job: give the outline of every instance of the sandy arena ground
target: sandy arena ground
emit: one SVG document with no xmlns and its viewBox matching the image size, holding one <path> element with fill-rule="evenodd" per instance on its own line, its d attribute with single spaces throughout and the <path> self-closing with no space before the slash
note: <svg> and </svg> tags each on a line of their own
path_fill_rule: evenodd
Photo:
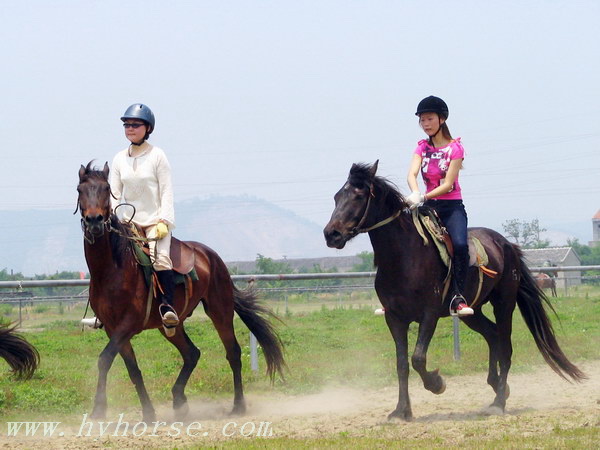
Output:
<svg viewBox="0 0 600 450">
<path fill-rule="evenodd" d="M 485 382 L 485 374 L 447 378 L 447 391 L 438 397 L 424 389 L 415 373 L 411 373 L 410 389 L 414 420 L 409 423 L 396 421 L 388 422 L 386 416 L 395 406 L 397 395 L 396 385 L 379 390 L 363 391 L 347 388 L 331 388 L 314 395 L 296 396 L 273 395 L 269 396 L 248 395 L 248 414 L 243 417 L 228 417 L 227 413 L 231 405 L 231 401 L 192 402 L 186 423 L 177 427 L 181 434 L 175 437 L 177 430 L 169 427 L 173 417 L 169 405 L 163 405 L 158 410 L 159 419 L 170 424 L 159 428 L 153 437 L 153 426 L 149 426 L 144 436 L 133 437 L 132 427 L 140 420 L 139 412 L 123 419 L 130 423 L 129 436 L 113 437 L 114 427 L 102 437 L 98 437 L 99 425 L 95 423 L 90 436 L 78 437 L 79 427 L 59 427 L 64 436 L 26 438 L 5 436 L 6 428 L 1 430 L 0 448 L 102 448 L 106 447 L 121 448 L 160 447 L 215 445 L 236 439 L 240 445 L 258 439 L 257 433 L 268 434 L 272 431 L 272 437 L 308 438 L 348 436 L 366 436 L 390 439 L 390 445 L 394 440 L 428 438 L 437 438 L 441 445 L 460 445 L 465 436 L 477 436 L 484 440 L 508 435 L 527 436 L 541 435 L 554 428 L 571 429 L 583 427 L 600 427 L 600 360 L 579 365 L 589 375 L 589 380 L 579 385 L 565 382 L 546 367 L 540 367 L 528 374 L 513 374 L 508 377 L 511 391 L 506 413 L 502 416 L 488 416 L 481 413 L 493 398 L 493 391 Z M 192 425 L 191 432 L 196 436 L 186 436 L 185 427 L 195 421 L 201 425 Z M 138 435 L 143 432 L 143 424 L 136 428 Z M 262 428 L 259 432 L 260 422 L 270 422 Z M 118 417 L 109 416 L 107 420 L 117 421 Z M 241 436 L 241 431 L 249 437 Z"/>
</svg>

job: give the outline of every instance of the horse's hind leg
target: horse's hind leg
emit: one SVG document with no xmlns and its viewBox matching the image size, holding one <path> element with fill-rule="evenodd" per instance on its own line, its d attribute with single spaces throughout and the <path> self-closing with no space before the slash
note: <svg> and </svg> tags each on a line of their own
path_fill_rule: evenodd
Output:
<svg viewBox="0 0 600 450">
<path fill-rule="evenodd" d="M 496 325 L 484 315 L 480 309 L 475 309 L 475 315 L 464 317 L 462 320 L 468 327 L 482 335 L 487 343 L 489 350 L 489 358 L 487 382 L 497 394 L 499 384 L 498 363 L 498 331 Z"/>
<path fill-rule="evenodd" d="M 419 325 L 418 338 L 412 358 L 412 364 L 414 369 L 418 372 L 422 379 L 425 388 L 435 394 L 440 394 L 445 391 L 446 385 L 443 379 L 439 374 L 439 369 L 430 372 L 426 370 L 426 364 L 427 361 L 426 356 L 428 348 L 437 325 L 438 317 L 436 314 L 426 313 L 423 319 Z"/>
<path fill-rule="evenodd" d="M 200 350 L 193 343 L 185 331 L 183 325 L 180 325 L 173 337 L 166 337 L 163 328 L 160 329 L 163 334 L 179 351 L 183 359 L 183 366 L 172 389 L 173 401 L 173 406 L 176 420 L 183 420 L 189 411 L 185 389 L 192 372 L 196 366 L 201 354 Z"/>
<path fill-rule="evenodd" d="M 506 302 L 498 305 L 494 305 L 494 312 L 496 319 L 496 324 L 498 332 L 498 352 L 499 378 L 496 390 L 496 396 L 493 403 L 489 406 L 499 408 L 503 413 L 506 405 L 506 401 L 510 394 L 510 390 L 507 382 L 508 374 L 510 369 L 513 350 L 511 338 L 512 328 L 512 317 L 515 304 L 510 305 Z M 511 297 L 505 295 L 505 299 Z"/>
<path fill-rule="evenodd" d="M 126 341 L 122 346 L 119 352 L 123 359 L 129 374 L 130 379 L 134 385 L 141 403 L 144 423 L 153 423 L 156 419 L 156 415 L 144 383 L 142 375 L 140 370 L 130 341 Z"/>
<path fill-rule="evenodd" d="M 233 291 L 228 295 L 218 295 L 214 294 L 205 301 L 205 311 L 213 323 L 226 351 L 226 357 L 232 370 L 234 387 L 234 406 L 231 412 L 232 415 L 240 415 L 245 413 L 246 408 L 243 391 L 242 374 L 241 349 L 235 335 L 233 323 Z"/>
</svg>

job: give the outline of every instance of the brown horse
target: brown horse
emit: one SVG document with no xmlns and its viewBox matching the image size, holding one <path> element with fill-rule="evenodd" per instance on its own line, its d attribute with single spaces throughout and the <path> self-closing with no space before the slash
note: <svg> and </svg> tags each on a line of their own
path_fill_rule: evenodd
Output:
<svg viewBox="0 0 600 450">
<path fill-rule="evenodd" d="M 535 275 L 535 279 L 537 286 L 541 289 L 547 289 L 547 288 L 551 290 L 551 294 L 553 297 L 557 297 L 556 285 L 555 278 L 545 273 L 539 273 Z"/>
<path fill-rule="evenodd" d="M 27 379 L 31 378 L 33 374 L 38 367 L 39 363 L 39 353 L 30 343 L 20 336 L 15 334 L 15 327 L 0 326 L 0 357 L 6 360 L 6 361 L 18 378 Z"/>
<path fill-rule="evenodd" d="M 436 394 L 444 393 L 445 383 L 437 370 L 427 372 L 426 361 L 427 350 L 439 319 L 449 314 L 449 297 L 442 298 L 447 271 L 434 244 L 425 245 L 415 226 L 405 200 L 393 184 L 376 175 L 377 161 L 374 165 L 356 164 L 352 166 L 348 180 L 335 196 L 335 208 L 324 232 L 327 246 L 340 249 L 351 239 L 361 232 L 368 232 L 373 247 L 377 272 L 375 280 L 375 289 L 385 311 L 385 319 L 395 342 L 397 367 L 399 382 L 399 398 L 396 408 L 388 417 L 412 420 L 412 411 L 408 391 L 409 366 L 407 332 L 411 322 L 419 322 L 418 336 L 411 363 L 422 378 L 425 388 Z M 485 248 L 489 257 L 488 268 L 498 273 L 495 278 L 485 277 L 481 289 L 480 302 L 474 305 L 475 315 L 462 318 L 465 324 L 482 335 L 489 346 L 489 365 L 487 381 L 496 393 L 490 412 L 503 413 L 509 393 L 507 378 L 511 363 L 512 350 L 511 337 L 513 312 L 517 304 L 539 350 L 550 367 L 563 378 L 569 377 L 578 382 L 586 376 L 566 358 L 558 344 L 544 306 L 549 301 L 537 286 L 523 259 L 521 251 L 498 233 L 486 228 L 470 228 L 469 234 L 478 238 Z M 470 266 L 465 296 L 472 303 L 478 288 L 478 268 Z M 488 301 L 492 304 L 495 324 L 482 313 L 481 306 Z"/>
<path fill-rule="evenodd" d="M 233 321 L 235 311 L 257 339 L 263 350 L 267 364 L 267 373 L 273 378 L 277 372 L 281 374 L 285 365 L 281 341 L 268 319 L 272 312 L 257 302 L 253 291 L 240 291 L 234 286 L 226 266 L 216 252 L 198 242 L 184 242 L 195 254 L 195 267 L 199 280 L 192 283 L 191 296 L 186 302 L 184 286 L 180 285 L 176 288 L 174 305 L 181 320 L 174 335 L 169 337 L 164 333 L 156 299 L 146 324 L 146 312 L 148 290 L 142 269 L 136 261 L 129 227 L 119 221 L 111 209 L 108 163 L 102 171 L 92 169 L 91 162 L 79 170 L 78 201 L 85 240 L 84 248 L 91 279 L 89 293 L 91 307 L 104 326 L 110 341 L 101 353 L 98 361 L 99 377 L 91 418 L 105 418 L 107 406 L 106 389 L 107 374 L 117 353 L 121 355 L 141 402 L 144 420 L 152 423 L 155 419 L 155 412 L 149 397 L 130 341 L 132 337 L 146 329 L 159 328 L 168 341 L 177 348 L 183 359 L 183 366 L 172 389 L 174 410 L 178 419 L 183 418 L 189 410 L 184 390 L 189 378 L 199 359 L 201 353 L 188 336 L 184 328 L 184 320 L 189 317 L 200 302 L 217 331 L 226 351 L 226 357 L 233 373 L 234 403 L 232 413 L 241 414 L 246 410 L 241 375 L 241 350 L 235 335 Z"/>
</svg>

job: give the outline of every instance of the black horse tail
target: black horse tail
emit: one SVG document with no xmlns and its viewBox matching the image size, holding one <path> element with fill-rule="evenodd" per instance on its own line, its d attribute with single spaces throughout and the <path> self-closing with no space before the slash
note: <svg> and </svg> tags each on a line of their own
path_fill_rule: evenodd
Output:
<svg viewBox="0 0 600 450">
<path fill-rule="evenodd" d="M 549 366 L 560 376 L 568 381 L 567 376 L 578 383 L 588 378 L 579 368 L 569 361 L 559 346 L 554 333 L 553 327 L 545 310 L 545 306 L 555 314 L 556 313 L 548 298 L 537 284 L 526 264 L 521 250 L 517 247 L 513 246 L 518 257 L 521 261 L 520 280 L 519 289 L 517 295 L 517 304 L 541 354 Z"/>
<path fill-rule="evenodd" d="M 18 335 L 14 334 L 15 327 L 0 326 L 0 357 L 4 358 L 18 378 L 27 379 L 31 378 L 33 374 L 38 367 L 39 363 L 39 354 L 35 347 Z"/>
<path fill-rule="evenodd" d="M 234 286 L 234 308 L 236 312 L 245 324 L 254 335 L 262 348 L 266 360 L 267 368 L 267 373 L 273 382 L 277 372 L 283 378 L 283 371 L 286 366 L 283 354 L 283 344 L 273 325 L 268 319 L 273 318 L 278 319 L 271 310 L 258 301 L 256 291 L 251 288 L 241 291 Z"/>
</svg>

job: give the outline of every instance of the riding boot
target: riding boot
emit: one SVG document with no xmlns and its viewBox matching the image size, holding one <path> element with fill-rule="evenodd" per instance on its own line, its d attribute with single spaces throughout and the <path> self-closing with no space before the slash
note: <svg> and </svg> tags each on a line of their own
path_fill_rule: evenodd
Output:
<svg viewBox="0 0 600 450">
<path fill-rule="evenodd" d="M 453 289 L 454 295 L 450 303 L 450 314 L 452 315 L 465 316 L 474 314 L 473 309 L 469 307 L 463 294 L 465 287 L 469 260 L 468 249 L 466 253 L 462 252 L 456 252 L 452 260 L 453 276 Z"/>
<path fill-rule="evenodd" d="M 173 328 L 179 324 L 179 319 L 173 305 L 174 291 L 175 289 L 174 274 L 173 270 L 156 271 L 156 272 L 162 293 L 159 297 L 161 302 L 159 309 L 163 323 L 166 328 Z"/>
</svg>

